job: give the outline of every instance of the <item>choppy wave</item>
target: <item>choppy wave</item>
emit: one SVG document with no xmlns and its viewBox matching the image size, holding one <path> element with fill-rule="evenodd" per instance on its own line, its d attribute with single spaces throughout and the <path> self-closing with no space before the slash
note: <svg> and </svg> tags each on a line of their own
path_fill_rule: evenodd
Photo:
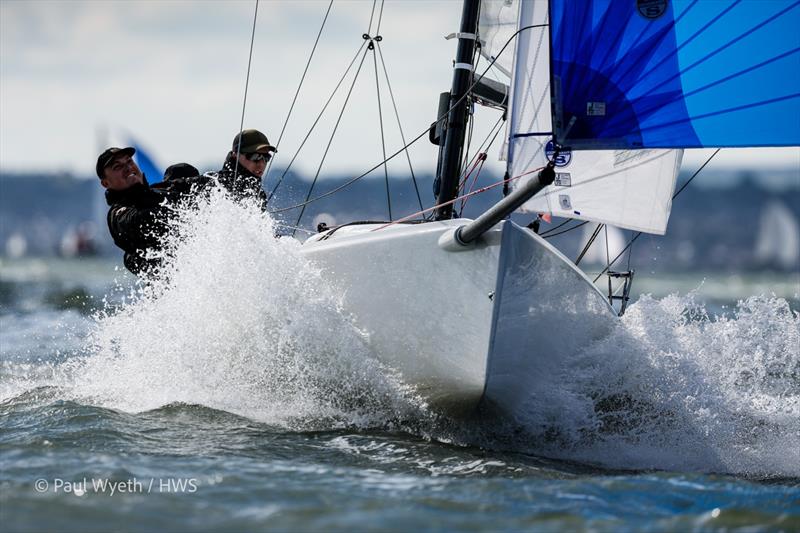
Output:
<svg viewBox="0 0 800 533">
<path fill-rule="evenodd" d="M 60 399 L 127 412 L 141 412 L 178 404 L 198 405 L 242 416 L 293 432 L 344 427 L 401 429 L 442 441 L 505 449 L 620 468 L 736 473 L 800 477 L 800 317 L 779 297 L 753 297 L 741 302 L 730 316 L 713 317 L 690 295 L 639 299 L 609 337 L 566 360 L 550 378 L 552 395 L 534 409 L 522 410 L 525 427 L 510 429 L 486 420 L 466 423 L 438 418 L 393 369 L 381 364 L 342 304 L 342 295 L 332 280 L 302 257 L 297 241 L 274 238 L 272 220 L 254 205 L 238 205 L 217 191 L 178 218 L 159 277 L 137 286 L 123 305 L 96 316 L 80 354 L 46 362 L 4 363 L 2 397 L 7 403 L 37 387 L 54 387 Z"/>
<path fill-rule="evenodd" d="M 613 467 L 735 473 L 757 475 L 800 476 L 800 318 L 782 298 L 752 297 L 739 303 L 731 316 L 711 317 L 691 294 L 683 297 L 675 295 L 658 300 L 645 296 L 632 306 L 610 336 L 562 363 L 550 378 L 555 395 L 546 399 L 539 394 L 537 407 L 528 411 L 526 439 L 535 443 L 533 449 L 551 456 L 593 462 Z"/>
</svg>

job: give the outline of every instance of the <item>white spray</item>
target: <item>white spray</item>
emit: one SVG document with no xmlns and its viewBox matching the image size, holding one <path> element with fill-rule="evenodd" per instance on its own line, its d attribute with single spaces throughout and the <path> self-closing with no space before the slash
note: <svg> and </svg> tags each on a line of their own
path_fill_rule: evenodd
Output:
<svg viewBox="0 0 800 533">
<path fill-rule="evenodd" d="M 272 220 L 254 205 L 235 203 L 217 188 L 194 209 L 180 211 L 162 256 L 166 259 L 156 277 L 140 287 L 136 300 L 112 315 L 102 317 L 93 339 L 93 354 L 80 367 L 82 393 L 113 407 L 137 411 L 177 402 L 205 405 L 281 426 L 306 428 L 324 425 L 365 425 L 418 415 L 415 398 L 390 370 L 381 366 L 371 354 L 358 329 L 341 308 L 341 298 L 334 283 L 299 254 L 299 243 L 292 239 L 275 239 Z"/>
</svg>

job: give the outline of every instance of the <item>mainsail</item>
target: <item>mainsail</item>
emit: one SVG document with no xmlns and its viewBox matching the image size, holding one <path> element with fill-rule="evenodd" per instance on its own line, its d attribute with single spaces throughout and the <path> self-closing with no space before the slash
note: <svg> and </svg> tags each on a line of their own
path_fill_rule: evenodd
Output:
<svg viewBox="0 0 800 533">
<path fill-rule="evenodd" d="M 800 144 L 800 0 L 738 0 L 732 1 L 654 0 L 621 1 L 601 0 L 550 0 L 555 133 L 560 143 L 576 148 L 658 148 L 788 146 Z"/>
<path fill-rule="evenodd" d="M 682 150 L 631 150 L 573 151 L 564 148 L 556 158 L 556 182 L 522 206 L 521 211 L 551 213 L 556 216 L 601 222 L 628 229 L 660 234 L 665 232 L 671 208 L 671 199 L 682 156 Z M 507 157 L 509 173 L 515 177 L 545 165 L 554 155 L 550 76 L 550 45 L 548 35 L 548 2 L 544 0 L 520 2 L 517 28 L 526 28 L 518 34 L 514 62 L 507 137 L 509 141 Z"/>
</svg>

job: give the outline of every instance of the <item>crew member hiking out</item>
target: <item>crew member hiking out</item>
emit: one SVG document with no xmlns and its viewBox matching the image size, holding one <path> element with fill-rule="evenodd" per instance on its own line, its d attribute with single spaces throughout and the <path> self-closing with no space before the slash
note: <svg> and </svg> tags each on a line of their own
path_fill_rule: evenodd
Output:
<svg viewBox="0 0 800 533">
<path fill-rule="evenodd" d="M 266 195 L 262 187 L 262 178 L 268 162 L 276 150 L 269 142 L 266 136 L 258 130 L 252 129 L 246 129 L 234 137 L 231 150 L 227 155 L 222 168 L 216 175 L 219 182 L 231 195 L 236 200 L 256 198 L 262 209 L 266 210 Z"/>
<path fill-rule="evenodd" d="M 107 218 L 110 233 L 116 245 L 124 251 L 124 265 L 130 272 L 139 275 L 159 265 L 159 260 L 149 256 L 148 252 L 161 249 L 161 240 L 167 230 L 169 210 L 165 204 L 174 200 L 166 189 L 158 189 L 150 187 L 141 171 L 132 158 L 136 150 L 131 147 L 121 148 L 114 147 L 106 149 L 97 159 L 96 171 L 102 185 L 106 190 L 106 200 L 110 207 Z"/>
</svg>

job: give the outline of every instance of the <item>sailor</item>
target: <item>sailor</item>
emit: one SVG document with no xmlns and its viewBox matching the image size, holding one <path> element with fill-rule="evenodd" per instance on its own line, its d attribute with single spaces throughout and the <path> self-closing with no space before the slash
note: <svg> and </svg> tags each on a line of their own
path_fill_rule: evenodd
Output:
<svg viewBox="0 0 800 533">
<path fill-rule="evenodd" d="M 107 218 L 110 233 L 116 245 L 124 251 L 124 265 L 131 272 L 138 275 L 150 270 L 159 264 L 159 260 L 149 256 L 148 252 L 160 249 L 160 241 L 167 230 L 170 211 L 166 204 L 178 201 L 179 195 L 170 194 L 169 188 L 151 188 L 141 171 L 132 158 L 135 152 L 133 147 L 118 148 L 110 147 L 97 158 L 96 171 L 102 185 L 106 190 L 106 200 L 110 207 Z"/>
<path fill-rule="evenodd" d="M 227 155 L 222 169 L 215 174 L 220 184 L 228 190 L 234 199 L 238 200 L 255 197 L 262 209 L 266 209 L 266 195 L 262 187 L 262 178 L 268 162 L 276 150 L 269 142 L 265 134 L 255 129 L 246 129 L 234 137 L 231 150 Z"/>
</svg>

